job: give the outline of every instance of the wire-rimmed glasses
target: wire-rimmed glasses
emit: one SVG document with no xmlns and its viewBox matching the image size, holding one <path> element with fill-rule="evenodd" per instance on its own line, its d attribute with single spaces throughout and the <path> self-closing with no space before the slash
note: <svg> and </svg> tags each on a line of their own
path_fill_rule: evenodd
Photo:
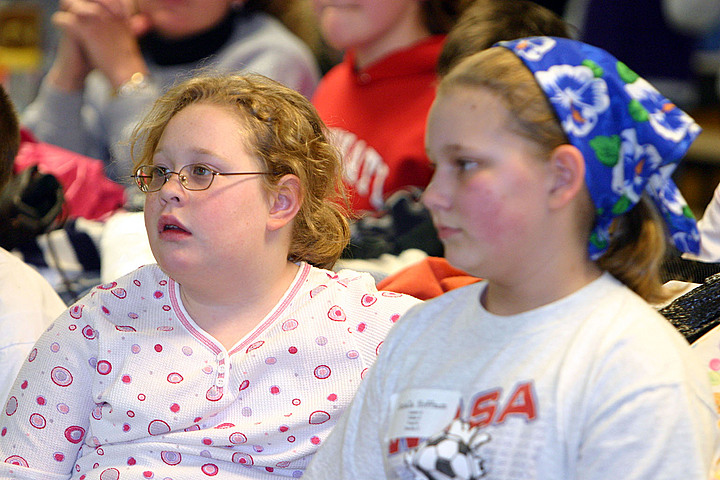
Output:
<svg viewBox="0 0 720 480">
<path fill-rule="evenodd" d="M 216 176 L 237 175 L 268 175 L 272 172 L 218 172 L 203 164 L 191 164 L 183 166 L 177 173 L 164 167 L 153 165 L 144 165 L 138 168 L 132 177 L 141 191 L 147 193 L 159 191 L 169 179 L 171 174 L 177 174 L 182 186 L 189 191 L 200 191 L 208 189 Z"/>
</svg>

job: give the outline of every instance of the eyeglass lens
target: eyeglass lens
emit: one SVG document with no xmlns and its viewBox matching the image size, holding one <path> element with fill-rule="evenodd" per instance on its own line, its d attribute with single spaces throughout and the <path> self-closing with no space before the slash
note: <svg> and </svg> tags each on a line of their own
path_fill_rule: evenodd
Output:
<svg viewBox="0 0 720 480">
<path fill-rule="evenodd" d="M 143 166 L 138 169 L 137 180 L 139 186 L 143 191 L 152 192 L 160 190 L 173 173 L 177 174 L 183 187 L 189 190 L 203 190 L 209 188 L 214 178 L 214 172 L 205 166 L 193 164 L 182 167 L 179 172 L 173 172 L 157 166 Z"/>
</svg>

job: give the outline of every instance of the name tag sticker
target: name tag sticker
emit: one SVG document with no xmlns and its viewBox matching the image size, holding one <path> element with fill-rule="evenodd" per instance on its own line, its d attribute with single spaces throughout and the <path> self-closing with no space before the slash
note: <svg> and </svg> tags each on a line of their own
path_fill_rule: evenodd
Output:
<svg viewBox="0 0 720 480">
<path fill-rule="evenodd" d="M 456 417 L 461 398 L 460 392 L 434 389 L 409 389 L 392 396 L 392 416 L 388 435 L 390 439 L 395 438 L 418 437 L 424 438 L 436 433 L 449 424 Z"/>
</svg>

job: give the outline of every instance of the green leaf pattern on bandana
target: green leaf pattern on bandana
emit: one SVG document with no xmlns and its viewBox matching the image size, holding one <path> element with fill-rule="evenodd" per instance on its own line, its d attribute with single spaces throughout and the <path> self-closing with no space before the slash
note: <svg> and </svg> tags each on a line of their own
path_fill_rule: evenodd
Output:
<svg viewBox="0 0 720 480">
<path fill-rule="evenodd" d="M 588 142 L 590 146 L 594 151 L 596 156 L 601 163 L 609 167 L 615 166 L 618 162 L 621 143 L 620 135 L 603 136 L 599 134 Z"/>
<path fill-rule="evenodd" d="M 622 195 L 624 196 L 620 197 L 613 207 L 612 210 L 613 215 L 618 216 L 623 214 L 629 210 L 634 204 L 626 195 Z"/>
<path fill-rule="evenodd" d="M 638 74 L 631 69 L 624 63 L 620 61 L 616 61 L 616 68 L 618 75 L 625 83 L 630 84 L 636 81 L 641 78 Z"/>
<path fill-rule="evenodd" d="M 593 61 L 589 59 L 586 59 L 580 64 L 587 67 L 591 69 L 593 73 L 593 75 L 597 78 L 602 78 L 604 72 L 602 68 L 598 64 Z"/>
<path fill-rule="evenodd" d="M 498 44 L 512 50 L 530 70 L 552 106 L 569 141 L 582 152 L 586 163 L 586 183 L 596 210 L 596 223 L 589 241 L 589 258 L 598 259 L 607 250 L 612 220 L 628 211 L 646 194 L 653 200 L 667 224 L 672 240 L 681 251 L 699 251 L 699 235 L 691 212 L 671 178 L 672 172 L 701 129 L 691 118 L 625 64 L 603 50 L 574 40 L 548 37 L 532 37 Z"/>
<path fill-rule="evenodd" d="M 642 105 L 639 101 L 635 100 L 631 100 L 628 105 L 628 111 L 630 115 L 635 121 L 640 122 L 644 122 L 648 121 L 650 116 L 648 112 Z"/>
</svg>

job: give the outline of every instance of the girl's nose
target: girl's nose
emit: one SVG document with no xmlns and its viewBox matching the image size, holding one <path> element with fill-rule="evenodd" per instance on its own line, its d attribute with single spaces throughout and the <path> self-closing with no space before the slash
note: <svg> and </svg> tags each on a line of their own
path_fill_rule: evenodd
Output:
<svg viewBox="0 0 720 480">
<path fill-rule="evenodd" d="M 430 182 L 423 193 L 421 200 L 424 205 L 431 211 L 446 208 L 449 204 L 448 198 L 443 192 L 437 175 L 434 175 Z"/>
<path fill-rule="evenodd" d="M 186 196 L 186 190 L 182 184 L 182 173 L 175 175 L 173 171 L 169 176 L 158 192 L 160 199 L 165 202 L 174 201 L 178 202 L 184 200 Z"/>
</svg>

